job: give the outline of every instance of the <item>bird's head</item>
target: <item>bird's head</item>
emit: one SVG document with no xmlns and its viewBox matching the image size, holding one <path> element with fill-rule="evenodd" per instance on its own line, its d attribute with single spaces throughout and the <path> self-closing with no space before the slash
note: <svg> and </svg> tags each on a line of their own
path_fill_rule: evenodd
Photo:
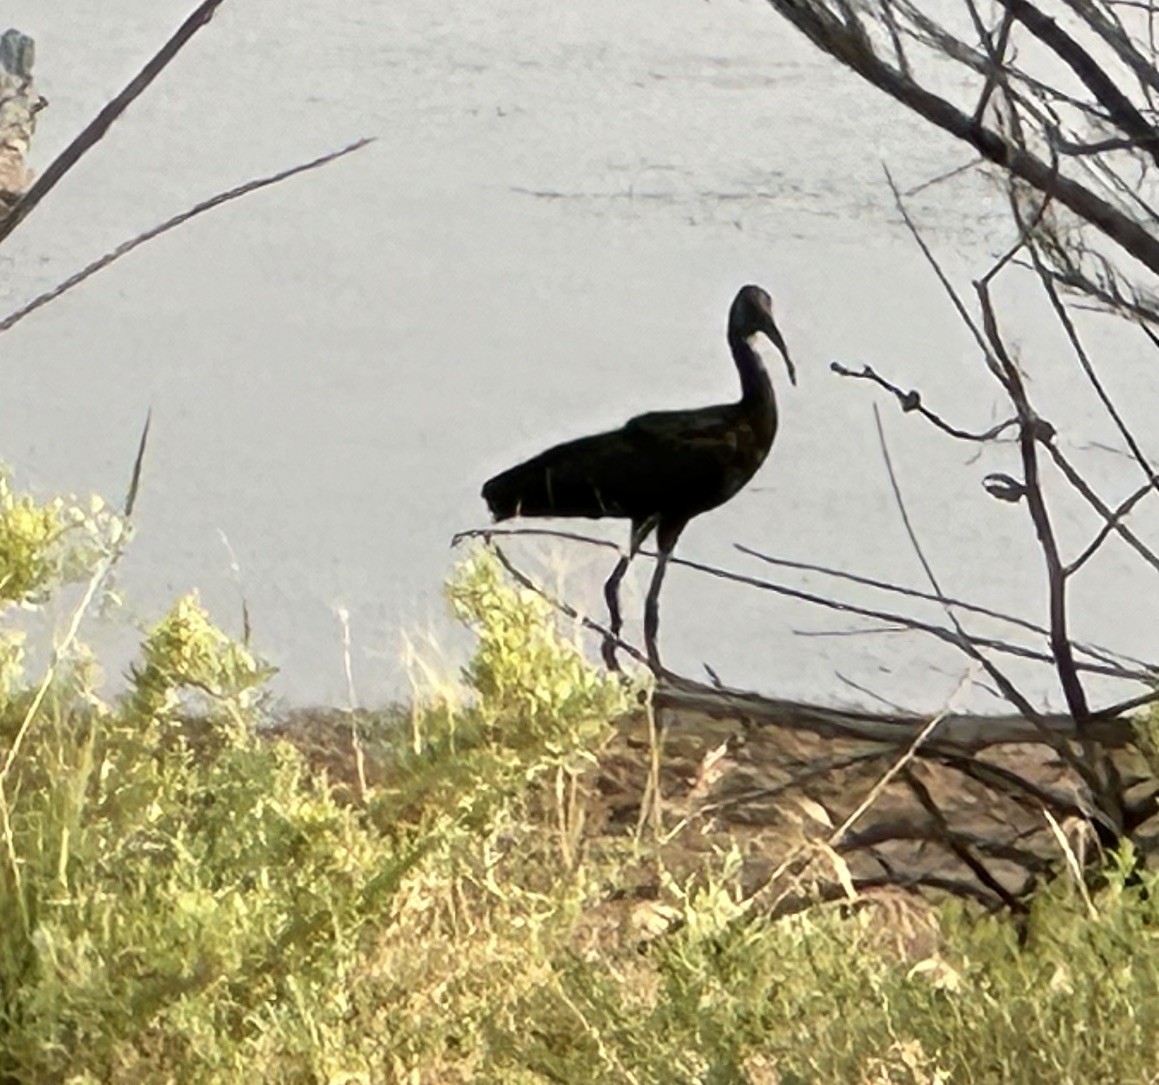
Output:
<svg viewBox="0 0 1159 1085">
<path fill-rule="evenodd" d="M 796 384 L 795 367 L 773 317 L 773 304 L 770 295 L 761 287 L 749 284 L 741 288 L 733 302 L 729 316 L 729 331 L 747 340 L 759 332 L 764 334 L 782 354 L 785 360 L 791 383 Z"/>
</svg>

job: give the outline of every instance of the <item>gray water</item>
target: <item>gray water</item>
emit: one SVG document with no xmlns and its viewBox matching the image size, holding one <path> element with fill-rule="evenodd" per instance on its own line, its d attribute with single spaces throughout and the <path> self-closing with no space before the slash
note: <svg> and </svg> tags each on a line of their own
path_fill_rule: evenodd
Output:
<svg viewBox="0 0 1159 1085">
<path fill-rule="evenodd" d="M 792 390 L 771 356 L 783 422 L 770 460 L 747 490 L 684 533 L 682 556 L 762 574 L 732 543 L 927 587 L 888 487 L 871 406 L 876 400 L 915 526 L 946 591 L 1040 619 L 1046 598 L 1041 563 L 1024 509 L 986 498 L 979 481 L 990 470 L 1018 471 L 1014 448 L 955 445 L 866 386 L 828 373 L 829 360 L 871 364 L 963 424 L 982 428 L 1005 414 L 999 392 L 895 211 L 881 164 L 911 188 L 966 161 L 965 152 L 814 51 L 759 0 L 597 0 L 565 10 L 529 0 L 485 0 L 461 10 L 389 0 L 228 0 L 217 17 L 5 246 L 0 301 L 7 312 L 116 244 L 216 191 L 370 135 L 378 142 L 348 160 L 221 209 L 137 252 L 5 335 L 0 381 L 0 456 L 35 490 L 122 494 L 146 410 L 155 420 L 134 545 L 119 574 L 128 612 L 86 632 L 124 649 L 126 623 L 156 621 L 175 595 L 195 585 L 219 622 L 237 632 L 245 597 L 258 648 L 282 669 L 274 688 L 292 702 L 345 700 L 339 609 L 350 611 L 355 694 L 366 703 L 406 693 L 405 640 L 452 673 L 466 644 L 445 613 L 441 584 L 452 567 L 451 534 L 487 522 L 478 487 L 489 474 L 558 440 L 617 425 L 639 410 L 698 405 L 737 395 L 722 329 L 731 294 L 747 280 L 769 288 L 801 376 Z M 962 656 L 906 633 L 830 636 L 865 624 L 674 568 L 664 591 L 665 662 L 688 674 L 709 662 L 725 680 L 786 696 L 868 703 L 839 676 L 915 707 L 939 705 L 965 672 Z M 42 168 L 186 16 L 192 0 L 117 0 L 85 6 L 13 0 L 4 18 L 38 40 L 38 86 L 47 97 L 31 165 Z M 1032 371 L 1035 401 L 1064 431 L 1063 444 L 1116 500 L 1136 486 L 1137 467 L 1091 445 L 1113 437 L 1030 281 L 1011 277 L 1000 292 L 1007 332 Z M 1001 190 L 970 176 L 917 193 L 910 208 L 963 288 L 1010 239 Z M 1110 544 L 1075 590 L 1075 634 L 1155 656 L 1155 580 L 1139 577 L 1121 545 Z M 1093 316 L 1081 322 L 1132 420 L 1144 433 L 1156 409 L 1142 341 L 1117 339 L 1113 322 Z M 569 599 L 596 614 L 611 554 L 568 543 L 514 547 L 551 580 L 564 569 Z M 1061 490 L 1054 503 L 1066 545 L 1077 548 L 1098 526 Z M 628 613 L 638 614 L 648 564 L 626 585 Z M 833 588 L 818 575 L 780 574 L 808 591 Z M 1059 703 L 1047 674 L 1031 681 L 1036 698 Z M 625 525 L 604 525 L 602 535 L 623 541 Z"/>
</svg>

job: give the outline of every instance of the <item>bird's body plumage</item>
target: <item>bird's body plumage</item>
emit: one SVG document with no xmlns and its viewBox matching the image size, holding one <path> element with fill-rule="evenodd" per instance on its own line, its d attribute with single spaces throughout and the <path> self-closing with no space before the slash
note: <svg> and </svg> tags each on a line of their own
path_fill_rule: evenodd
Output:
<svg viewBox="0 0 1159 1085">
<path fill-rule="evenodd" d="M 725 502 L 740 490 L 764 461 L 776 429 L 776 408 L 755 412 L 738 403 L 695 410 L 658 412 L 637 416 L 620 429 L 560 444 L 489 480 L 482 493 L 497 521 L 516 516 L 619 517 L 641 522 L 653 517 L 688 519 Z"/>
<path fill-rule="evenodd" d="M 496 521 L 516 517 L 620 517 L 632 521 L 630 549 L 605 586 L 615 634 L 619 631 L 617 592 L 628 562 L 649 533 L 655 529 L 662 557 L 649 596 L 646 619 L 650 658 L 658 664 L 648 618 L 657 621 L 658 591 L 666 560 L 688 520 L 729 500 L 751 479 L 766 458 L 776 433 L 778 418 L 771 380 L 752 342 L 758 331 L 768 336 L 783 352 L 793 380 L 794 368 L 773 320 L 768 294 L 750 285 L 739 292 L 730 310 L 728 339 L 741 381 L 742 396 L 735 402 L 696 409 L 652 412 L 634 417 L 619 429 L 562 443 L 490 479 L 481 491 Z M 605 645 L 605 658 L 615 659 Z"/>
</svg>

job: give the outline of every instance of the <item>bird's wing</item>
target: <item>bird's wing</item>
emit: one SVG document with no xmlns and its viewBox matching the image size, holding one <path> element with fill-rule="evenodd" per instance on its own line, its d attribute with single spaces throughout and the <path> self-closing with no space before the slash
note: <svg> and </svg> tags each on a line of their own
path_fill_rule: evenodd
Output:
<svg viewBox="0 0 1159 1085">
<path fill-rule="evenodd" d="M 652 480 L 653 490 L 661 493 L 662 507 L 678 508 L 684 506 L 696 512 L 713 507 L 727 500 L 746 484 L 764 459 L 768 446 L 747 416 L 730 404 L 688 411 L 655 412 L 632 419 L 623 431 L 641 451 L 647 450 L 638 460 L 639 470 Z"/>
<path fill-rule="evenodd" d="M 626 424 L 622 432 L 643 447 L 651 446 L 666 455 L 682 457 L 684 453 L 697 457 L 714 456 L 724 458 L 737 448 L 740 431 L 729 405 L 695 410 L 652 412 L 635 417 Z"/>
<path fill-rule="evenodd" d="M 635 417 L 621 429 L 560 444 L 488 481 L 482 492 L 495 516 L 619 516 L 642 520 L 657 512 L 688 510 L 690 515 L 728 499 L 747 479 L 753 470 L 740 451 L 752 437 L 728 406 L 689 411 L 655 412 Z"/>
</svg>

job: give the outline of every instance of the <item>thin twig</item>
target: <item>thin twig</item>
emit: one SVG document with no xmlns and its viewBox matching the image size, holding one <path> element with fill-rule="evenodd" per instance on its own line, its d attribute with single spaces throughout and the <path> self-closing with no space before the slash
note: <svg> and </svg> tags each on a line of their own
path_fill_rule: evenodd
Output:
<svg viewBox="0 0 1159 1085">
<path fill-rule="evenodd" d="M 964 687 L 970 676 L 967 670 L 958 682 L 940 711 L 933 716 L 894 762 L 873 785 L 862 800 L 840 825 L 829 834 L 823 845 L 832 852 L 840 848 L 845 835 L 877 800 L 892 779 L 911 761 L 918 749 L 922 746 L 945 717 L 950 714 L 952 702 Z M 803 869 L 802 860 L 805 866 L 811 861 L 812 855 L 802 857 L 802 852 L 793 852 L 781 861 L 765 881 L 762 891 L 777 882 L 787 871 Z"/>
<path fill-rule="evenodd" d="M 123 508 L 123 516 L 127 521 L 131 521 L 136 504 L 151 424 L 152 407 L 149 407 L 140 438 L 127 493 Z"/>
<path fill-rule="evenodd" d="M 982 25 L 972 2 L 968 6 L 974 20 L 980 41 L 987 53 L 990 65 L 982 91 L 973 114 L 974 123 L 979 125 L 984 121 L 986 109 L 997 85 L 1004 74 L 1004 58 L 1014 20 L 1009 11 L 1004 12 L 996 43 Z"/>
<path fill-rule="evenodd" d="M 455 533 L 451 539 L 450 546 L 454 548 L 464 541 L 479 539 L 488 543 L 492 537 L 517 537 L 521 536 L 563 539 L 619 551 L 619 545 L 612 541 L 581 533 L 542 527 L 503 527 L 494 526 L 480 529 L 468 529 Z"/>
<path fill-rule="evenodd" d="M 978 157 L 972 157 L 969 161 L 952 168 L 909 188 L 905 192 L 905 197 L 910 198 L 919 194 L 926 189 L 945 182 L 980 165 L 984 160 Z"/>
<path fill-rule="evenodd" d="M 1001 898 L 1006 907 L 1015 913 L 1024 913 L 1028 910 L 1026 904 L 1013 896 L 972 852 L 969 847 L 950 827 L 943 813 L 924 784 L 906 767 L 901 775 L 919 803 L 928 814 L 939 831 L 940 840 L 974 875 L 983 886 Z"/>
<path fill-rule="evenodd" d="M 834 669 L 834 676 L 840 681 L 852 689 L 869 697 L 896 713 L 904 713 L 906 710 L 904 706 L 880 694 L 867 686 L 852 679 L 838 671 Z"/>
<path fill-rule="evenodd" d="M 1154 492 L 1154 488 L 1150 483 L 1137 490 L 1106 516 L 1103 526 L 1088 545 L 1067 567 L 1067 574 L 1071 575 L 1090 559 L 1113 530 L 1121 533 L 1121 521 L 1142 498 Z M 1149 564 L 1155 564 L 1145 557 Z"/>
<path fill-rule="evenodd" d="M 997 375 L 1000 371 L 996 360 L 992 356 L 985 337 L 975 322 L 961 298 L 951 283 L 909 214 L 898 188 L 888 168 L 883 166 L 887 182 L 893 194 L 896 207 L 908 230 L 937 277 L 945 292 L 980 349 L 988 367 Z"/>
<path fill-rule="evenodd" d="M 1043 637 L 1049 636 L 1049 630 L 1040 624 L 956 597 L 940 597 L 930 592 L 813 563 L 775 557 L 735 542 L 733 547 L 742 553 L 773 566 L 821 574 L 905 597 L 931 602 L 944 602 L 965 611 L 1001 621 Z M 1075 642 L 1076 650 L 1109 666 L 1119 668 L 1117 676 L 1138 681 L 1152 681 L 1159 676 L 1159 666 L 1101 646 Z M 881 633 L 878 629 L 842 630 L 819 633 L 815 631 L 801 632 L 802 636 L 839 636 Z M 1133 668 L 1125 667 L 1124 663 L 1134 664 Z M 1152 492 L 1148 486 L 1143 493 Z"/>
<path fill-rule="evenodd" d="M 914 389 L 904 391 L 881 376 L 869 365 L 864 365 L 860 371 L 851 369 L 838 362 L 830 362 L 830 370 L 838 375 L 855 379 L 866 379 L 875 383 L 896 397 L 903 412 L 916 412 L 937 428 L 956 439 L 974 442 L 985 442 L 995 439 L 1007 430 L 1017 425 L 1017 419 L 1008 419 L 984 431 L 972 432 L 955 427 L 930 410 L 922 403 L 920 393 Z"/>
<path fill-rule="evenodd" d="M 89 580 L 80 602 L 74 610 L 64 636 L 55 647 L 40 683 L 24 714 L 20 725 L 0 769 L 0 801 L 3 801 L 3 788 L 54 678 L 60 662 L 79 634 L 80 627 L 90 605 L 125 550 L 124 542 L 120 542 L 104 559 L 99 562 Z M 147 416 L 137 450 L 131 476 L 130 497 L 134 503 L 146 451 L 150 420 Z M 131 502 L 126 500 L 126 509 L 131 508 Z M 128 511 L 125 518 L 128 523 Z"/>
<path fill-rule="evenodd" d="M 1130 100 L 1080 43 L 1072 37 L 1054 20 L 1048 17 L 1026 0 L 997 0 L 1031 33 L 1068 65 L 1102 105 L 1117 127 L 1142 143 L 1159 164 L 1159 133 L 1139 112 Z"/>
<path fill-rule="evenodd" d="M 1019 440 L 1025 478 L 1025 494 L 1048 567 L 1050 594 L 1050 643 L 1055 666 L 1083 745 L 1084 758 L 1077 757 L 1065 744 L 1055 743 L 1041 722 L 1041 717 L 1010 681 L 970 642 L 960 644 L 961 649 L 982 664 L 1008 700 L 1041 729 L 1043 735 L 1076 772 L 1112 808 L 1115 804 L 1115 768 L 1106 756 L 1099 759 L 1092 743 L 1083 736 L 1089 710 L 1066 629 L 1065 580 L 1052 528 L 1040 488 L 1035 446 L 1043 423 L 1031 412 L 1020 374 L 1009 357 L 999 332 L 989 293 L 990 277 L 974 283 L 982 311 L 984 339 L 909 215 L 888 170 L 886 176 L 907 226 L 966 324 L 982 347 L 988 367 L 1004 388 L 1018 412 Z M 1020 246 L 1029 235 L 1029 228 L 1020 219 Z M 991 272 L 991 276 L 1010 257 L 1008 253 Z"/>
<path fill-rule="evenodd" d="M 775 582 L 727 570 L 690 559 L 671 555 L 670 565 L 683 567 L 734 583 L 741 584 L 843 613 L 855 615 L 911 631 L 924 633 L 964 651 L 974 659 L 960 637 L 952 630 L 893 612 L 873 609 L 819 595 Z M 566 537 L 602 546 L 615 546 L 603 540 L 591 539 L 575 534 L 539 529 L 473 529 L 456 534 L 456 541 L 472 538 L 487 538 L 493 535 L 545 535 L 553 537 Z M 1054 656 L 995 638 L 975 637 L 973 642 L 979 647 L 1043 664 L 1054 665 Z M 1079 669 L 1089 673 L 1142 682 L 1152 680 L 1149 675 L 1130 676 L 1119 667 L 1088 663 L 1078 663 Z M 553 601 L 568 616 L 582 622 L 585 627 L 602 635 L 607 628 L 558 601 Z M 658 556 L 653 550 L 642 548 L 637 553 L 650 557 Z M 630 644 L 622 642 L 629 654 L 640 655 Z M 523 585 L 540 591 L 533 582 L 528 581 Z M 544 597 L 552 601 L 550 596 L 544 593 Z"/>
<path fill-rule="evenodd" d="M 879 820 L 859 831 L 849 834 L 843 854 L 898 841 L 913 841 L 922 843 L 943 842 L 931 818 L 919 823 L 907 811 L 904 815 L 886 820 Z M 959 841 L 987 856 L 1017 864 L 1030 874 L 1038 876 L 1053 867 L 1052 860 L 1016 844 L 1017 840 L 1029 834 L 1029 830 L 1014 834 L 1011 839 L 1001 840 L 960 829 L 952 829 L 952 834 Z"/>
<path fill-rule="evenodd" d="M 1092 711 L 1091 718 L 1093 722 L 1097 722 L 1112 719 L 1141 707 L 1145 707 L 1159 702 L 1159 691 L 1154 691 L 1144 694 Z"/>
<path fill-rule="evenodd" d="M 524 573 L 511 561 L 497 543 L 491 542 L 490 547 L 506 570 L 522 586 L 536 593 L 569 618 L 580 623 L 582 627 L 612 641 L 634 659 L 650 669 L 646 656 L 634 646 L 589 617 L 583 614 L 564 601 L 553 596 Z"/>
<path fill-rule="evenodd" d="M 1068 338 L 1082 369 L 1093 389 L 1150 483 L 1159 490 L 1159 477 L 1152 471 L 1142 448 L 1103 386 L 1083 345 L 1072 320 L 1060 298 L 1051 276 L 1047 271 L 1036 248 L 1032 245 L 1029 250 L 1041 283 Z"/>
<path fill-rule="evenodd" d="M 930 564 L 926 558 L 910 519 L 889 454 L 879 413 L 874 404 L 874 411 L 880 445 L 894 498 L 911 545 L 935 593 L 941 602 L 952 625 L 960 640 L 962 649 L 983 668 L 1009 702 L 1028 719 L 1036 723 L 1041 721 L 1041 716 L 1010 678 L 982 653 L 979 640 L 967 632 L 950 606 L 946 604 L 944 594 Z M 1064 756 L 1070 752 L 1060 743 L 1060 751 Z"/>
<path fill-rule="evenodd" d="M 1036 813 L 1044 806 L 1052 807 L 1070 816 L 1084 816 L 1084 811 L 1076 800 L 1071 800 L 1034 783 L 1024 775 L 996 764 L 939 749 L 932 749 L 929 753 L 930 758 L 991 789 L 1007 796 L 1025 810 Z"/>
<path fill-rule="evenodd" d="M 894 751 L 894 746 L 882 746 L 881 748 L 830 758 L 808 766 L 798 774 L 779 784 L 730 795 L 718 801 L 705 804 L 699 811 L 703 814 L 716 813 L 759 800 L 775 798 L 788 791 L 800 787 L 813 780 L 853 766 L 884 758 Z"/>
<path fill-rule="evenodd" d="M 1145 495 L 1155 489 L 1150 482 L 1141 494 L 1133 495 L 1116 510 L 1111 510 L 1099 497 L 1065 455 L 1052 440 L 1040 442 L 1059 470 L 1075 490 L 1103 518 L 1104 526 L 1092 541 L 1064 570 L 1064 576 L 1070 577 L 1081 568 L 1099 548 L 1112 531 L 1119 535 L 1125 543 L 1133 549 L 1146 564 L 1159 572 L 1159 556 L 1120 520 Z"/>
<path fill-rule="evenodd" d="M 98 114 L 49 165 L 0 222 L 0 244 L 4 241 L 84 155 L 102 139 L 110 127 L 147 88 L 188 42 L 196 32 L 209 23 L 223 0 L 204 0 L 141 70 Z"/>
<path fill-rule="evenodd" d="M 0 321 L 0 333 L 5 332 L 36 310 L 56 299 L 138 247 L 221 205 L 304 172 L 318 168 L 360 149 L 373 142 L 373 138 L 362 138 L 341 149 L 259 179 L 252 180 L 209 198 L 116 247 L 51 289 L 45 292 Z"/>
<path fill-rule="evenodd" d="M 1002 367 L 1003 382 L 1018 412 L 1020 427 L 1019 442 L 1024 476 L 1025 494 L 1031 517 L 1046 561 L 1050 599 L 1050 641 L 1063 691 L 1080 732 L 1089 714 L 1085 693 L 1075 671 L 1075 663 L 1067 632 L 1065 581 L 1062 564 L 1040 483 L 1036 451 L 1039 420 L 1030 406 L 1018 368 L 1009 356 L 999 330 L 987 283 L 980 281 L 974 285 L 982 308 L 984 324 L 991 349 Z"/>
<path fill-rule="evenodd" d="M 1067 630 L 1067 580 L 1040 482 L 1037 449 L 1039 443 L 1053 444 L 1043 433 L 1041 423 L 1030 404 L 1020 372 L 1010 357 L 1000 334 L 988 284 L 980 281 L 974 285 L 982 308 L 984 324 L 991 347 L 1002 368 L 1003 382 L 1018 413 L 1020 424 L 1019 442 L 1027 505 L 1043 555 L 1047 576 L 1050 642 L 1060 683 L 1079 736 L 1082 757 L 1075 757 L 1064 744 L 1055 746 L 1090 789 L 1106 822 L 1097 824 L 1098 831 L 1109 829 L 1116 839 L 1123 831 L 1122 795 L 1118 771 L 1113 761 L 1088 735 L 1090 711 Z"/>
<path fill-rule="evenodd" d="M 927 741 L 937 727 L 951 712 L 953 704 L 972 677 L 971 670 L 966 670 L 945 701 L 941 710 L 932 717 L 926 725 L 915 737 L 908 747 L 879 779 L 858 805 L 828 838 L 829 845 L 838 848 L 845 834 L 877 800 L 891 780 L 908 765 L 922 745 Z"/>
<path fill-rule="evenodd" d="M 833 10 L 822 4 L 807 3 L 802 0 L 768 0 L 773 7 L 820 48 L 929 122 L 963 141 L 1001 169 L 1054 198 L 1152 270 L 1159 273 L 1159 240 L 1132 216 L 1075 179 L 1057 171 L 1031 151 L 1028 146 L 976 121 L 969 113 L 916 80 L 907 79 L 880 56 L 864 32 L 854 33 Z M 1057 88 L 1046 88 L 1051 97 L 1062 97 Z M 973 55 L 967 62 L 975 66 Z"/>
</svg>

